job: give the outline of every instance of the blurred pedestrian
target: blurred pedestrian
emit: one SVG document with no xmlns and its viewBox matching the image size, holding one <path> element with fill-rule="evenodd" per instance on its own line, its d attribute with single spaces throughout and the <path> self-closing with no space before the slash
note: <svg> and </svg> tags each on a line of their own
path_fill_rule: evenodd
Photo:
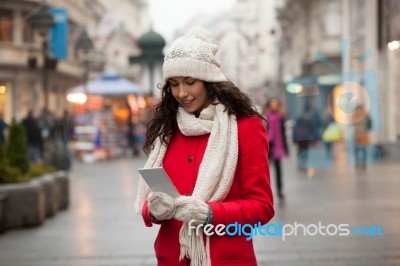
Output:
<svg viewBox="0 0 400 266">
<path fill-rule="evenodd" d="M 324 124 L 324 128 L 322 136 L 322 140 L 325 148 L 326 154 L 327 159 L 332 159 L 333 155 L 333 146 L 335 142 L 341 140 L 342 136 L 341 132 L 338 126 L 333 118 L 330 114 L 325 115 Z"/>
<path fill-rule="evenodd" d="M 8 127 L 8 125 L 4 120 L 3 114 L 4 113 L 0 112 L 0 147 L 4 146 L 6 142 L 5 134 L 4 132 Z"/>
<path fill-rule="evenodd" d="M 280 199 L 284 199 L 283 189 L 282 172 L 282 167 L 281 163 L 282 159 L 286 157 L 288 153 L 288 148 L 286 138 L 285 121 L 280 100 L 276 98 L 270 98 L 265 105 L 264 114 L 268 121 L 268 129 L 269 151 L 269 158 L 273 161 L 275 170 L 276 181 L 278 196 Z"/>
<path fill-rule="evenodd" d="M 353 116 L 354 135 L 355 139 L 355 160 L 356 170 L 365 171 L 368 158 L 368 146 L 370 143 L 369 132 L 372 127 L 372 122 L 370 117 L 365 109 L 364 105 L 360 104 Z"/>
<path fill-rule="evenodd" d="M 202 230 L 196 230 L 192 228 L 205 225 L 231 224 L 236 222 L 240 224 L 265 224 L 274 216 L 273 201 L 269 178 L 268 153 L 268 146 L 263 116 L 256 111 L 249 98 L 232 83 L 225 78 L 215 57 L 218 47 L 211 42 L 209 32 L 202 28 L 193 28 L 183 37 L 176 40 L 166 54 L 163 67 L 163 75 L 165 83 L 162 89 L 162 98 L 155 107 L 154 118 L 150 121 L 146 137 L 145 151 L 151 153 L 144 168 L 163 167 L 181 195 L 175 199 L 164 193 L 149 190 L 141 178 L 134 210 L 142 215 L 147 227 L 155 223 L 161 225 L 155 244 L 155 251 L 159 266 L 174 265 L 257 265 L 252 240 L 247 240 L 245 235 L 239 234 L 233 236 L 223 235 L 204 236 Z"/>
<path fill-rule="evenodd" d="M 74 133 L 74 129 L 75 125 L 73 116 L 71 115 L 69 111 L 65 109 L 62 116 L 59 120 L 58 122 L 60 127 L 61 127 L 61 137 L 64 143 L 68 144 L 73 138 Z"/>
<path fill-rule="evenodd" d="M 128 103 L 127 108 L 129 108 L 128 125 L 128 133 L 127 131 L 128 136 L 127 136 L 129 144 L 131 148 L 132 154 L 133 157 L 140 155 L 140 151 L 139 151 L 137 138 L 136 133 L 136 129 L 137 123 L 134 118 L 131 107 L 130 107 Z"/>
<path fill-rule="evenodd" d="M 45 141 L 46 140 L 53 136 L 51 135 L 55 132 L 54 131 L 56 124 L 56 119 L 52 113 L 51 113 L 47 107 L 42 108 L 42 112 L 39 116 L 37 120 L 39 127 L 41 130 L 42 137 Z"/>
<path fill-rule="evenodd" d="M 69 114 L 68 110 L 64 110 L 63 115 L 54 122 L 54 124 L 48 143 L 52 143 L 47 148 L 45 159 L 46 163 L 51 165 L 58 169 L 63 170 L 69 170 L 71 167 L 73 158 L 72 153 L 69 148 L 69 143 L 71 140 L 73 135 L 74 127 L 73 117 Z"/>
<path fill-rule="evenodd" d="M 317 111 L 310 103 L 306 103 L 303 111 L 296 119 L 293 129 L 293 140 L 298 146 L 297 152 L 298 156 L 298 169 L 308 169 L 308 151 L 311 146 L 316 143 L 321 139 L 322 131 L 322 123 L 321 118 Z"/>
<path fill-rule="evenodd" d="M 32 110 L 29 110 L 27 115 L 26 118 L 24 118 L 22 122 L 24 126 L 26 134 L 28 147 L 28 153 L 30 161 L 34 163 L 37 163 L 41 161 L 43 157 L 43 142 L 40 128 L 37 121 L 34 117 L 33 112 Z"/>
</svg>

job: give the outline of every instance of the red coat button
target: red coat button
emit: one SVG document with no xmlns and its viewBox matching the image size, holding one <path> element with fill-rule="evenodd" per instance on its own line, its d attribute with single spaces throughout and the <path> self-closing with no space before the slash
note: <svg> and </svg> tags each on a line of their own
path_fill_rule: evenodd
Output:
<svg viewBox="0 0 400 266">
<path fill-rule="evenodd" d="M 191 154 L 188 158 L 188 162 L 192 162 L 193 160 L 193 156 Z"/>
</svg>

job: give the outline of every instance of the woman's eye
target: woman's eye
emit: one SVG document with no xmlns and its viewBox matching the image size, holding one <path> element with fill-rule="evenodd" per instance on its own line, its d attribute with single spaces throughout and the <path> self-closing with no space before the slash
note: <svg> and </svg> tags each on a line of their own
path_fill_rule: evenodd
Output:
<svg viewBox="0 0 400 266">
<path fill-rule="evenodd" d="M 197 81 L 192 80 L 188 80 L 187 83 L 188 85 L 192 85 Z"/>
<path fill-rule="evenodd" d="M 179 85 L 177 84 L 171 84 L 173 83 L 169 84 L 172 86 L 170 87 L 175 87 Z"/>
</svg>

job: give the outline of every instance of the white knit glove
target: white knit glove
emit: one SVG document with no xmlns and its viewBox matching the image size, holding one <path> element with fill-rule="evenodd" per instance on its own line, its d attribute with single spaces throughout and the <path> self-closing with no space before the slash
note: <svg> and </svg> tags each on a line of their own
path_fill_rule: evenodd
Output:
<svg viewBox="0 0 400 266">
<path fill-rule="evenodd" d="M 201 200 L 194 197 L 188 196 L 181 196 L 175 199 L 175 203 L 176 211 L 174 217 L 176 219 L 188 223 L 192 220 L 194 220 L 193 225 L 204 224 L 207 220 L 209 213 L 209 208 L 207 204 Z"/>
<path fill-rule="evenodd" d="M 176 210 L 174 202 L 174 198 L 162 192 L 151 192 L 148 196 L 148 205 L 151 215 L 157 220 L 168 220 L 174 217 L 175 211 Z"/>
</svg>

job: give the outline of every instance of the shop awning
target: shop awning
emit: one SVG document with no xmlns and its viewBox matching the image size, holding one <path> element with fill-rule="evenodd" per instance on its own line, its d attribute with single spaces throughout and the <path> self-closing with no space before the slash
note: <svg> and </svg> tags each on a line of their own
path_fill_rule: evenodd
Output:
<svg viewBox="0 0 400 266">
<path fill-rule="evenodd" d="M 99 79 L 89 81 L 86 85 L 82 84 L 68 90 L 67 94 L 79 93 L 83 93 L 85 92 L 90 95 L 100 95 L 104 96 L 109 95 L 127 95 L 132 94 L 141 95 L 145 94 L 145 90 L 138 85 L 134 82 L 127 80 L 123 78 L 114 71 L 105 71 Z"/>
</svg>

